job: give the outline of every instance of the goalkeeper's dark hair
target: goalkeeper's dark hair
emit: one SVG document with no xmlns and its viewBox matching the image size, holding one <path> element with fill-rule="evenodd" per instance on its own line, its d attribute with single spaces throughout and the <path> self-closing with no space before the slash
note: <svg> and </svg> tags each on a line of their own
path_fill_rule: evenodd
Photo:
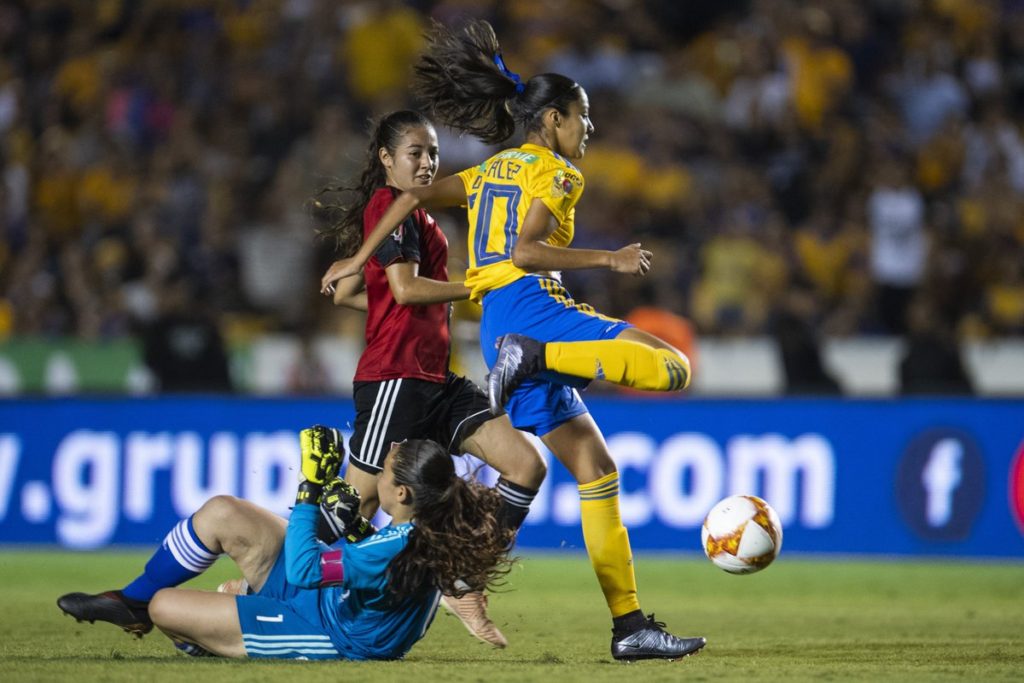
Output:
<svg viewBox="0 0 1024 683">
<path fill-rule="evenodd" d="M 456 130 L 469 133 L 486 143 L 495 144 L 505 141 L 514 134 L 517 124 L 527 133 L 541 129 L 541 113 L 551 108 L 567 116 L 569 105 L 580 98 L 581 88 L 573 79 L 559 74 L 547 73 L 534 76 L 524 83 L 504 65 L 499 44 L 492 26 L 484 20 L 474 20 L 455 31 L 435 21 L 427 35 L 428 48 L 414 67 L 413 89 L 435 119 Z"/>
<path fill-rule="evenodd" d="M 333 239 L 338 254 L 343 257 L 349 257 L 357 251 L 363 240 L 363 213 L 372 196 L 376 190 L 386 185 L 386 170 L 379 156 L 380 149 L 384 147 L 393 157 L 403 137 L 413 128 L 422 127 L 433 129 L 433 123 L 422 113 L 411 110 L 400 110 L 384 115 L 373 123 L 369 143 L 366 149 L 364 165 L 358 181 L 354 184 L 334 183 L 321 188 L 310 201 L 315 220 L 323 226 L 317 230 L 322 238 Z"/>
<path fill-rule="evenodd" d="M 412 496 L 413 526 L 407 545 L 388 565 L 388 579 L 390 590 L 399 596 L 413 595 L 427 587 L 440 589 L 443 593 L 458 596 L 498 585 L 509 570 L 511 562 L 509 555 L 515 532 L 500 525 L 497 514 L 502 500 L 495 490 L 474 481 L 467 481 L 456 474 L 451 454 L 434 441 L 409 439 L 388 456 L 396 484 L 408 486 Z"/>
</svg>

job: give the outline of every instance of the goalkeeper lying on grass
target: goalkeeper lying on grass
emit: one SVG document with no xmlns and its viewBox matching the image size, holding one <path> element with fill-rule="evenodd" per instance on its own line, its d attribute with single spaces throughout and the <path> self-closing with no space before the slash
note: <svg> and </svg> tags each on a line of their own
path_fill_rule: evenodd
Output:
<svg viewBox="0 0 1024 683">
<path fill-rule="evenodd" d="M 500 529 L 495 517 L 502 498 L 493 490 L 457 477 L 450 454 L 431 440 L 408 440 L 392 446 L 379 482 L 380 506 L 393 518 L 390 525 L 376 532 L 357 515 L 359 501 L 354 489 L 336 475 L 342 458 L 337 431 L 315 426 L 302 432 L 302 466 L 296 504 L 288 522 L 253 504 L 227 495 L 211 498 L 194 515 L 175 526 L 145 566 L 144 573 L 122 589 L 94 595 L 73 592 L 58 599 L 58 607 L 80 621 L 107 621 L 141 637 L 155 625 L 188 654 L 236 657 L 312 659 L 395 659 L 403 656 L 424 635 L 435 614 L 441 593 L 460 595 L 470 590 L 482 590 L 507 572 L 511 533 Z M 207 569 L 224 552 L 236 562 L 252 594 L 239 595 L 173 588 Z M 318 519 L 327 518 L 340 536 L 371 532 L 364 540 L 342 540 L 328 547 L 317 541 Z"/>
</svg>

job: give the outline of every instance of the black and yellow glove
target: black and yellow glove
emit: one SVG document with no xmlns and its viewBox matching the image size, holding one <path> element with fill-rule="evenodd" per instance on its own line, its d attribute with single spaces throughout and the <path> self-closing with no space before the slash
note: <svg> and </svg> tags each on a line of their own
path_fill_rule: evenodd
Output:
<svg viewBox="0 0 1024 683">
<path fill-rule="evenodd" d="M 336 477 L 343 458 L 343 448 L 340 431 L 332 428 L 317 425 L 300 431 L 300 446 L 301 456 L 298 491 L 296 497 L 296 504 L 319 504 L 324 484 Z"/>
<path fill-rule="evenodd" d="M 320 538 L 330 545 L 343 537 L 350 542 L 361 540 L 377 530 L 359 512 L 361 501 L 357 490 L 344 479 L 337 477 L 324 487 L 320 504 L 323 531 Z"/>
</svg>

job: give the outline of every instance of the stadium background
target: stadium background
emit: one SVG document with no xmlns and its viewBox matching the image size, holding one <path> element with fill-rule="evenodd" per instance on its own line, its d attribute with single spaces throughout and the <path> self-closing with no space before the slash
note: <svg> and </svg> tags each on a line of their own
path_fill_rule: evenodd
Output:
<svg viewBox="0 0 1024 683">
<path fill-rule="evenodd" d="M 613 248 L 638 239 L 657 254 L 652 275 L 638 280 L 595 271 L 566 274 L 570 291 L 605 312 L 635 320 L 689 350 L 696 361 L 695 390 L 682 399 L 659 399 L 593 389 L 593 408 L 624 471 L 624 511 L 636 549 L 696 550 L 701 512 L 726 492 L 760 492 L 783 512 L 788 551 L 1018 557 L 1024 552 L 1024 133 L 1024 4 L 1009 0 L 675 2 L 651 0 L 472 2 L 332 2 L 313 0 L 94 2 L 0 2 L 0 393 L 0 543 L 102 547 L 113 543 L 150 544 L 213 492 L 244 494 L 286 513 L 297 429 L 316 421 L 345 424 L 353 413 L 347 391 L 361 343 L 362 318 L 332 307 L 316 290 L 331 247 L 316 240 L 307 201 L 317 188 L 360 169 L 368 117 L 408 105 L 408 70 L 428 21 L 481 15 L 496 26 L 509 66 L 525 75 L 551 70 L 571 74 L 589 91 L 598 134 L 582 163 L 589 187 L 577 214 L 578 245 Z M 581 547 L 573 491 L 566 472 L 555 467 L 522 537 L 528 547 Z M 472 306 L 456 306 L 456 368 L 481 377 Z M 441 130 L 442 174 L 479 162 L 489 149 Z M 462 216 L 440 216 L 450 241 L 454 276 L 465 266 Z"/>
</svg>

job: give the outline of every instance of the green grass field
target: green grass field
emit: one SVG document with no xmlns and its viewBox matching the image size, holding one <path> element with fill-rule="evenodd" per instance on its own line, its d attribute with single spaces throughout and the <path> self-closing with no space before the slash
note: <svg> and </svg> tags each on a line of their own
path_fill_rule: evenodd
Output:
<svg viewBox="0 0 1024 683">
<path fill-rule="evenodd" d="M 0 680 L 5 681 L 280 681 L 294 675 L 296 681 L 530 681 L 703 681 L 799 680 L 979 681 L 1024 679 L 1024 564 L 820 561 L 785 556 L 762 574 L 740 577 L 726 575 L 701 558 L 640 555 L 636 564 L 642 603 L 680 635 L 705 635 L 709 644 L 702 653 L 679 662 L 614 663 L 608 654 L 610 630 L 605 608 L 585 555 L 526 555 L 512 573 L 507 591 L 491 598 L 491 613 L 512 642 L 508 650 L 494 651 L 472 639 L 455 618 L 441 611 L 429 633 L 402 663 L 313 663 L 194 659 L 178 654 L 158 632 L 139 641 L 106 624 L 79 624 L 60 613 L 53 602 L 59 594 L 73 590 L 96 591 L 123 585 L 147 558 L 141 553 L 22 552 L 6 549 L 0 555 Z M 211 588 L 234 573 L 232 563 L 223 559 L 194 585 Z"/>
</svg>

